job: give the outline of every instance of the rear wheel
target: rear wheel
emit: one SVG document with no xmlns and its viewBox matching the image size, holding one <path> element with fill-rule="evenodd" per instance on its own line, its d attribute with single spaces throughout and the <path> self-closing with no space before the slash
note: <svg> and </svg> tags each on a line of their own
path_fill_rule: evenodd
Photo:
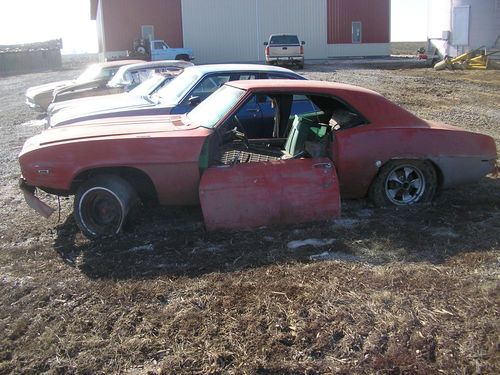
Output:
<svg viewBox="0 0 500 375">
<path fill-rule="evenodd" d="M 137 202 L 137 196 L 134 190 L 127 181 L 117 176 L 111 175 L 101 175 L 90 179 L 80 186 L 75 197 L 74 204 L 74 216 L 78 226 L 86 237 L 93 239 L 111 237 L 119 233 L 122 229 L 128 214 L 131 209 Z"/>
<path fill-rule="evenodd" d="M 436 172 L 432 164 L 426 161 L 416 160 L 395 160 L 389 162 L 382 167 L 379 173 L 372 183 L 369 194 L 370 198 L 376 206 L 405 205 L 409 205 L 422 202 L 427 202 L 432 200 L 437 190 L 437 177 Z"/>
<path fill-rule="evenodd" d="M 188 62 L 190 61 L 189 56 L 185 54 L 180 54 L 182 55 L 177 55 L 175 59 L 177 60 L 188 61 Z"/>
</svg>

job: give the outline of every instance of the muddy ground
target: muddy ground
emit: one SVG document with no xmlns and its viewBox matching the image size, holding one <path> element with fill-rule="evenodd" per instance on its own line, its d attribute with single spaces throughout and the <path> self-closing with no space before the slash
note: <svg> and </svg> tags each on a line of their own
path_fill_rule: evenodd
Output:
<svg viewBox="0 0 500 375">
<path fill-rule="evenodd" d="M 399 374 L 500 374 L 499 310 L 500 216 L 500 179 L 490 176 L 473 185 L 443 191 L 432 204 L 407 208 L 375 209 L 365 200 L 343 202 L 343 217 L 337 221 L 246 231 L 205 233 L 199 209 L 152 209 L 145 211 L 137 224 L 115 241 L 89 242 L 77 230 L 71 214 L 71 199 L 61 198 L 61 212 L 48 220 L 42 219 L 26 206 L 17 188 L 18 171 L 17 156 L 25 139 L 41 131 L 36 114 L 25 107 L 23 94 L 28 86 L 77 76 L 77 71 L 61 71 L 0 78 L 0 182 L 2 219 L 0 223 L 0 373 L 47 373 L 284 374 L 362 373 Z M 304 74 L 309 78 L 350 83 L 375 89 L 416 114 L 494 136 L 500 149 L 500 71 L 436 72 L 426 69 L 372 69 L 367 65 L 352 68 L 343 64 L 308 65 Z"/>
</svg>

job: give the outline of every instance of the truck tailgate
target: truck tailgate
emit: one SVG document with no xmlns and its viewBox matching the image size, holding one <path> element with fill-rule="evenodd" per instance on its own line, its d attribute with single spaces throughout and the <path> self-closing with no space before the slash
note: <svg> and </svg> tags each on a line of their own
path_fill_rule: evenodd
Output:
<svg viewBox="0 0 500 375">
<path fill-rule="evenodd" d="M 300 45 L 278 45 L 274 46 L 270 46 L 269 49 L 269 56 L 273 57 L 286 56 L 300 56 Z"/>
</svg>

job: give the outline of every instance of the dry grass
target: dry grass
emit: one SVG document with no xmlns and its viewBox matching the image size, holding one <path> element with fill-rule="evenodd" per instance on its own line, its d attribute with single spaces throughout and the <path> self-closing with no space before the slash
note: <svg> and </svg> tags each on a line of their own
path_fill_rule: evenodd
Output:
<svg viewBox="0 0 500 375">
<path fill-rule="evenodd" d="M 22 203 L 15 184 L 17 175 L 16 155 L 25 137 L 39 130 L 21 124 L 34 116 L 23 109 L 21 90 L 34 79 L 48 79 L 48 75 L 23 76 L 24 81 L 4 80 L 4 89 L 17 93 L 11 98 L 3 93 L 2 159 L 5 167 L 0 186 L 4 219 L 0 226 L 0 373 L 169 374 L 435 374 L 500 374 L 499 335 L 500 178 L 487 177 L 477 184 L 443 192 L 433 204 L 405 209 L 374 209 L 365 201 L 343 201 L 343 218 L 338 221 L 250 231 L 204 233 L 199 210 L 148 209 L 140 221 L 117 240 L 91 243 L 77 232 L 70 212 L 71 200 L 62 200 L 61 222 L 41 220 Z M 459 76 L 415 70 L 377 71 L 336 71 L 334 80 L 374 87 L 418 113 L 489 133 L 499 141 L 498 114 L 498 76 L 463 73 Z M 310 238 L 335 239 L 334 244 L 289 250 L 288 242 Z M 327 72 L 311 66 L 306 74 L 331 79 Z M 311 261 L 309 256 L 327 252 L 331 260 Z M 447 85 L 453 85 L 454 91 L 445 93 Z M 481 100 L 474 105 L 471 93 Z M 428 88 L 431 81 L 437 89 Z"/>
<path fill-rule="evenodd" d="M 419 48 L 424 47 L 422 48 L 427 48 L 427 42 L 425 41 L 422 41 L 418 42 L 391 42 L 391 54 L 394 55 L 416 55 L 416 52 Z"/>
</svg>

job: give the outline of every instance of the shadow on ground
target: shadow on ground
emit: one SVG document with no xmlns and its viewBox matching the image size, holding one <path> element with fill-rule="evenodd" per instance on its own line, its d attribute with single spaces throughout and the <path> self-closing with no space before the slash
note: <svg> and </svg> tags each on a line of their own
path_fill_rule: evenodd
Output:
<svg viewBox="0 0 500 375">
<path fill-rule="evenodd" d="M 199 208 L 181 209 L 158 208 L 145 210 L 137 222 L 117 239 L 92 242 L 85 239 L 77 229 L 72 216 L 56 228 L 58 234 L 54 248 L 68 264 L 79 268 L 84 274 L 93 279 L 108 279 L 153 278 L 161 275 L 194 277 L 213 272 L 230 272 L 277 263 L 310 262 L 312 257 L 317 260 L 343 260 L 379 264 L 396 261 L 441 263 L 450 257 L 460 253 L 489 250 L 498 245 L 500 228 L 500 179 L 485 178 L 480 184 L 446 191 L 433 204 L 401 208 L 374 209 L 365 201 L 351 201 L 343 202 L 343 218 L 333 221 L 274 228 L 206 233 Z M 324 243 L 304 245 L 291 250 L 289 242 L 320 238 Z"/>
</svg>

